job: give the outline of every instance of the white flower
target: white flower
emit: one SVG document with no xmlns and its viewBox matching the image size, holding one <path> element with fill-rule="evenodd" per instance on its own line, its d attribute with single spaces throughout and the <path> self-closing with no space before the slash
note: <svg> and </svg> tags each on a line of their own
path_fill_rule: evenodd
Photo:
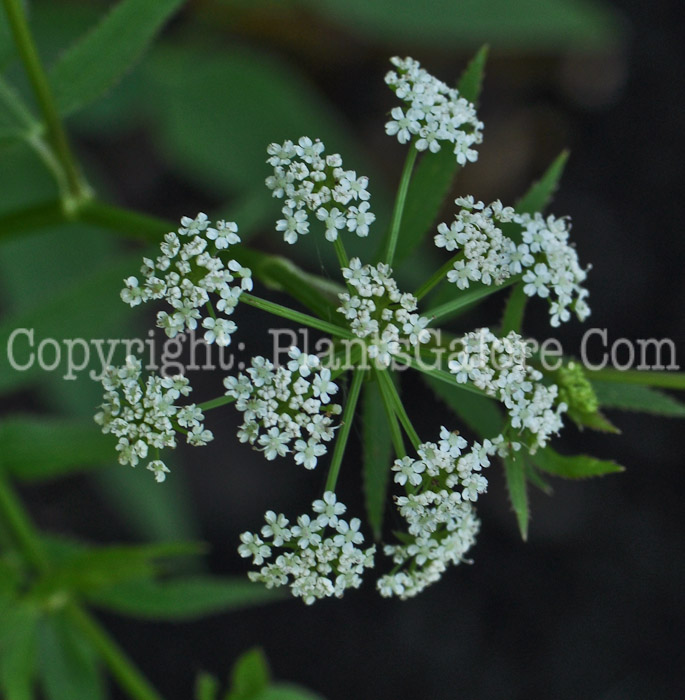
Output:
<svg viewBox="0 0 685 700">
<path fill-rule="evenodd" d="M 231 342 L 231 335 L 237 330 L 237 326 L 233 321 L 224 319 L 216 319 L 208 317 L 203 320 L 202 325 L 206 330 L 204 337 L 205 341 L 209 344 L 215 343 L 220 346 L 228 346 Z"/>
</svg>

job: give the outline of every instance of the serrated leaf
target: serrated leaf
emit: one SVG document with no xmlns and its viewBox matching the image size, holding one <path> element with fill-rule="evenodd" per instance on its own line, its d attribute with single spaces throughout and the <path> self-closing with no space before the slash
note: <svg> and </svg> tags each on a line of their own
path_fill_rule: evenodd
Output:
<svg viewBox="0 0 685 700">
<path fill-rule="evenodd" d="M 550 448 L 546 447 L 529 456 L 531 460 L 539 469 L 553 475 L 570 479 L 584 479 L 624 471 L 623 467 L 612 461 L 599 459 L 585 455 L 566 456 L 561 455 Z"/>
<path fill-rule="evenodd" d="M 39 672 L 44 694 L 47 700 L 104 700 L 106 696 L 104 684 L 96 655 L 91 648 L 75 630 L 62 613 L 55 613 L 45 620 L 41 626 L 40 645 L 40 661 Z"/>
<path fill-rule="evenodd" d="M 454 179 L 460 168 L 451 149 L 445 146 L 437 153 L 424 152 L 412 177 L 406 198 L 400 233 L 395 254 L 395 265 L 407 259 L 418 247 L 434 222 L 437 216 Z M 464 96 L 472 102 L 477 102 L 482 84 L 484 67 L 487 56 L 487 47 L 482 47 L 466 68 L 459 82 L 459 91 L 465 90 Z"/>
<path fill-rule="evenodd" d="M 200 672 L 196 678 L 195 687 L 195 700 L 218 700 L 219 688 L 219 680 L 214 676 L 205 672 Z"/>
<path fill-rule="evenodd" d="M 567 161 L 569 156 L 569 151 L 563 150 L 547 169 L 541 178 L 531 186 L 524 196 L 520 199 L 515 208 L 517 212 L 532 214 L 536 212 L 542 212 L 547 207 L 556 191 Z"/>
<path fill-rule="evenodd" d="M 221 613 L 231 610 L 261 605 L 282 599 L 285 594 L 258 586 L 242 578 L 203 576 L 193 576 L 163 581 L 132 581 L 90 595 L 89 599 L 94 605 L 119 614 L 141 619 L 156 620 L 191 620 Z"/>
<path fill-rule="evenodd" d="M 497 403 L 489 398 L 465 391 L 454 381 L 450 384 L 424 374 L 421 374 L 426 383 L 443 402 L 458 416 L 465 422 L 468 427 L 481 437 L 493 437 L 501 433 L 503 426 L 503 417 Z"/>
<path fill-rule="evenodd" d="M 572 47 L 604 49 L 618 39 L 620 25 L 614 11 L 604 3 L 573 0 L 519 0 L 515 2 L 508 0 L 431 0 L 430 4 L 422 0 L 404 0 L 398 3 L 394 0 L 347 0 L 343 4 L 337 0 L 307 0 L 315 12 L 326 13 L 358 35 L 389 42 L 394 46 L 402 42 L 432 47 L 438 45 L 474 47 L 486 41 L 501 49 L 519 49 L 556 52 L 565 51 Z"/>
<path fill-rule="evenodd" d="M 37 610 L 25 603 L 18 603 L 7 607 L 0 619 L 0 689 L 2 697 L 6 700 L 30 700 L 34 699 L 33 686 L 35 673 L 38 617 Z"/>
<path fill-rule="evenodd" d="M 78 419 L 14 415 L 0 421 L 0 469 L 7 471 L 17 478 L 30 481 L 56 478 L 72 471 L 93 467 L 114 461 L 113 443 L 111 439 L 102 434 L 94 422 Z"/>
<path fill-rule="evenodd" d="M 664 388 L 685 390 L 685 372 L 670 371 L 644 370 L 621 370 L 610 367 L 599 370 L 589 369 L 586 374 L 593 384 L 597 381 Z M 671 359 L 671 364 L 675 364 L 674 354 Z M 675 346 L 672 350 L 675 355 Z M 673 369 L 679 369 L 678 365 Z M 665 340 L 661 342 L 672 342 Z"/>
<path fill-rule="evenodd" d="M 621 433 L 620 429 L 613 425 L 601 412 L 597 411 L 593 413 L 586 412 L 582 412 L 570 406 L 566 414 L 581 428 L 586 427 L 596 431 L 617 434 Z"/>
<path fill-rule="evenodd" d="M 482 46 L 471 60 L 462 74 L 456 87 L 463 98 L 475 104 L 480 96 L 482 88 L 486 63 L 489 51 L 489 47 L 487 44 Z"/>
<path fill-rule="evenodd" d="M 677 400 L 672 396 L 648 387 L 635 384 L 622 384 L 615 382 L 592 381 L 592 385 L 601 406 L 608 408 L 642 412 L 671 417 L 678 417 L 685 418 L 685 404 Z"/>
<path fill-rule="evenodd" d="M 59 111 L 64 115 L 68 115 L 93 101 L 119 80 L 139 58 L 174 12 L 182 5 L 184 0 L 121 0 L 96 26 L 63 55 L 50 72 L 49 76 Z"/>
<path fill-rule="evenodd" d="M 521 455 L 514 453 L 503 459 L 506 481 L 511 504 L 516 517 L 522 539 L 527 541 L 528 531 L 528 527 L 530 516 L 527 491 L 525 465 Z"/>
<path fill-rule="evenodd" d="M 226 700 L 256 700 L 269 684 L 270 680 L 270 673 L 266 659 L 263 652 L 260 648 L 253 648 L 240 656 L 234 665 L 231 674 L 231 688 L 226 696 Z"/>
<path fill-rule="evenodd" d="M 376 539 L 380 539 L 392 458 L 392 438 L 381 393 L 377 381 L 370 381 L 365 384 L 362 404 L 363 426 L 363 475 L 365 496 L 368 519 Z"/>
</svg>

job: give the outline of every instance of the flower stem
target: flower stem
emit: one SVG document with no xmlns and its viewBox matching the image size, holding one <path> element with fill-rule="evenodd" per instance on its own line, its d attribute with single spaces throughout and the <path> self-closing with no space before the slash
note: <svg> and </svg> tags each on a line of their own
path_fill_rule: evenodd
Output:
<svg viewBox="0 0 685 700">
<path fill-rule="evenodd" d="M 197 405 L 198 408 L 204 412 L 206 412 L 215 408 L 235 402 L 235 398 L 224 395 Z"/>
<path fill-rule="evenodd" d="M 17 48 L 35 94 L 38 106 L 45 122 L 47 137 L 63 170 L 68 190 L 64 194 L 63 204 L 67 211 L 78 208 L 78 203 L 90 197 L 90 191 L 80 174 L 61 121 L 49 83 L 42 65 L 21 4 L 21 0 L 2 0 Z"/>
<path fill-rule="evenodd" d="M 347 400 L 341 420 L 341 424 L 335 446 L 325 486 L 325 491 L 334 491 L 339 474 L 347 442 L 350 432 L 365 373 L 365 370 L 360 369 L 356 369 L 354 373 Z"/>
<path fill-rule="evenodd" d="M 343 268 L 349 267 L 349 259 L 346 252 L 345 248 L 340 235 L 338 235 L 334 242 L 334 245 L 340 266 Z"/>
<path fill-rule="evenodd" d="M 435 320 L 453 315 L 458 311 L 460 311 L 466 307 L 521 280 L 520 274 L 509 278 L 502 285 L 492 286 L 474 286 L 462 292 L 454 299 L 427 311 L 423 314 L 433 320 Z"/>
<path fill-rule="evenodd" d="M 378 376 L 381 389 L 385 394 L 396 415 L 415 449 L 422 443 L 408 416 L 405 409 L 396 387 L 396 386 L 386 371 L 379 371 Z"/>
<path fill-rule="evenodd" d="M 418 154 L 417 150 L 412 143 L 406 158 L 401 178 L 393 212 L 391 224 L 388 237 L 384 260 L 388 265 L 392 265 L 397 245 L 404 208 L 410 180 L 413 169 Z"/>
<path fill-rule="evenodd" d="M 455 262 L 456 262 L 463 257 L 463 251 L 461 251 L 449 259 L 443 266 L 442 266 L 423 284 L 418 288 L 414 294 L 415 297 L 419 300 L 427 294 L 437 285 L 443 280 L 446 275 L 452 268 Z"/>
<path fill-rule="evenodd" d="M 400 459 L 406 457 L 406 452 L 400 426 L 393 405 L 391 397 L 387 393 L 385 382 L 380 377 L 386 373 L 381 370 L 374 371 L 378 383 L 388 423 L 390 429 L 391 437 L 396 457 Z"/>
<path fill-rule="evenodd" d="M 267 300 L 262 299 L 251 294 L 243 292 L 240 297 L 240 301 L 257 308 L 298 323 L 317 329 L 334 336 L 350 339 L 354 337 L 351 332 L 344 328 L 335 324 L 331 323 Z"/>
</svg>

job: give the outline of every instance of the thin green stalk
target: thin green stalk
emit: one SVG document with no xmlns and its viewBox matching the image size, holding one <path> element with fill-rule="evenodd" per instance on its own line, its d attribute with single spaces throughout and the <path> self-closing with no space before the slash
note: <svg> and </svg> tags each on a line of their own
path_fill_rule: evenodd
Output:
<svg viewBox="0 0 685 700">
<path fill-rule="evenodd" d="M 456 381 L 456 377 L 445 370 L 434 368 L 430 368 L 421 362 L 413 358 L 409 358 L 409 366 L 413 369 L 458 389 L 473 393 L 479 396 L 489 398 L 495 400 L 495 397 L 490 396 L 469 382 L 463 384 Z"/>
<path fill-rule="evenodd" d="M 12 537 L 30 565 L 39 573 L 45 573 L 49 567 L 49 563 L 33 525 L 24 510 L 17 496 L 7 481 L 5 476 L 0 473 L 0 513 L 5 521 Z"/>
<path fill-rule="evenodd" d="M 198 408 L 204 412 L 206 412 L 215 408 L 230 404 L 234 402 L 235 398 L 224 395 L 208 401 L 198 404 Z"/>
<path fill-rule="evenodd" d="M 365 370 L 357 369 L 354 372 L 353 377 L 342 418 L 325 486 L 325 491 L 334 491 L 341 467 L 344 454 L 351 428 L 365 373 Z"/>
<path fill-rule="evenodd" d="M 394 207 L 391 224 L 388 237 L 384 260 L 388 265 L 392 265 L 397 245 L 402 218 L 411 176 L 418 152 L 414 145 L 411 144 L 407 155 L 404 166 Z"/>
<path fill-rule="evenodd" d="M 352 333 L 346 329 L 337 325 L 317 318 L 270 301 L 262 299 L 251 294 L 243 292 L 240 297 L 240 301 L 257 308 L 281 317 L 313 328 L 337 337 L 352 339 L 354 337 Z"/>
<path fill-rule="evenodd" d="M 95 648 L 123 689 L 135 700 L 162 700 L 162 696 L 155 690 L 146 678 L 142 675 L 120 647 L 90 614 L 72 602 L 66 609 L 70 619 L 81 632 L 84 638 Z"/>
<path fill-rule="evenodd" d="M 384 391 L 396 415 L 410 440 L 415 449 L 422 443 L 407 414 L 400 396 L 394 383 L 387 372 L 378 372 L 379 384 Z"/>
<path fill-rule="evenodd" d="M 496 286 L 480 286 L 470 288 L 458 294 L 456 298 L 432 309 L 427 310 L 423 315 L 435 320 L 451 315 L 460 310 L 480 300 L 514 284 L 520 280 L 521 275 L 509 277 L 503 284 Z"/>
<path fill-rule="evenodd" d="M 418 288 L 414 294 L 415 297 L 419 300 L 427 294 L 444 279 L 447 274 L 452 268 L 455 262 L 462 258 L 464 254 L 462 250 L 451 258 L 444 264 L 425 282 Z"/>
<path fill-rule="evenodd" d="M 390 397 L 387 394 L 386 387 L 380 376 L 386 373 L 382 370 L 375 370 L 376 379 L 379 385 L 380 392 L 389 426 L 393 445 L 397 459 L 406 457 L 406 452 L 399 422 Z"/>
<path fill-rule="evenodd" d="M 346 252 L 345 248 L 340 236 L 339 234 L 334 242 L 335 251 L 337 255 L 340 266 L 343 268 L 349 267 L 349 259 Z"/>
<path fill-rule="evenodd" d="M 68 195 L 78 203 L 88 197 L 90 193 L 81 176 L 71 150 L 44 70 L 42 65 L 21 4 L 21 0 L 2 0 L 17 48 L 35 94 L 38 106 L 45 122 L 47 137 L 63 169 L 68 188 Z M 69 208 L 69 201 L 65 200 L 64 205 Z"/>
</svg>

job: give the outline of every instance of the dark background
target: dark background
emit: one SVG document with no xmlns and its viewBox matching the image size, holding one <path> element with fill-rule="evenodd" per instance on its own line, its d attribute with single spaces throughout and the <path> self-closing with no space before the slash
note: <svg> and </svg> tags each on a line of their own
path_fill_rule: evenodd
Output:
<svg viewBox="0 0 685 700">
<path fill-rule="evenodd" d="M 624 474 L 582 483 L 556 483 L 554 496 L 531 493 L 532 519 L 528 543 L 520 541 L 499 466 L 491 468 L 489 493 L 478 504 L 483 528 L 472 553 L 474 564 L 451 569 L 439 583 L 409 602 L 380 600 L 369 577 L 362 590 L 308 608 L 295 599 L 190 625 L 142 624 L 104 615 L 106 623 L 168 700 L 187 698 L 194 674 L 202 668 L 224 676 L 231 661 L 253 644 L 264 647 L 276 677 L 302 683 L 331 700 L 402 698 L 497 700 L 578 699 L 615 700 L 676 699 L 685 691 L 682 627 L 684 621 L 681 504 L 683 490 L 682 423 L 643 415 L 610 414 L 623 434 L 613 437 L 565 429 L 559 449 L 615 459 L 627 468 Z M 683 319 L 685 247 L 682 234 L 683 44 L 676 3 L 623 0 L 611 3 L 621 14 L 625 38 L 609 50 L 547 52 L 501 51 L 493 44 L 480 114 L 486 126 L 480 161 L 465 171 L 458 189 L 484 199 L 514 200 L 563 147 L 570 147 L 572 156 L 552 210 L 572 217 L 580 261 L 591 262 L 591 325 L 608 329 L 610 339 L 671 337 L 685 358 Z M 266 507 L 296 514 L 318 493 L 322 481 L 262 460 L 234 445 L 232 427 L 202 454 L 184 454 L 184 468 L 193 474 L 190 489 L 201 536 L 211 544 L 210 566 L 217 573 L 245 573 L 246 565 L 235 553 L 238 532 L 256 528 Z M 388 50 L 342 29 L 334 31 L 327 50 L 273 34 L 271 50 L 301 68 L 345 115 L 392 189 L 404 154 L 383 135 L 381 116 L 392 104 L 383 83 Z M 110 183 L 119 183 L 115 198 L 129 205 L 172 218 L 217 204 L 156 161 L 145 129 L 136 128 L 104 143 L 90 135 L 76 139 L 84 155 L 108 164 Z M 130 531 L 88 479 L 75 478 L 26 491 L 36 519 L 47 528 L 111 541 L 130 538 Z M 433 72 L 447 80 L 472 52 L 438 47 L 413 53 Z M 422 435 L 438 422 L 452 420 L 417 382 L 409 381 L 403 389 L 422 417 Z M 355 510 L 362 507 L 357 474 L 350 467 L 342 482 L 343 499 Z M 583 328 L 574 322 L 557 334 L 567 350 L 576 354 Z M 525 331 L 545 335 L 546 310 L 536 305 Z M 255 244 L 278 250 L 267 229 Z M 398 45 L 394 53 L 409 53 L 413 47 Z"/>
</svg>

